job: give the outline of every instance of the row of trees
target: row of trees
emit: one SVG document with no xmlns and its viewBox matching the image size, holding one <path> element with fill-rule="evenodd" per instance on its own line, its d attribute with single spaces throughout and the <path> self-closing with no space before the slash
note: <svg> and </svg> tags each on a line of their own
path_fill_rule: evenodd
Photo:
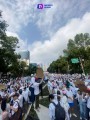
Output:
<svg viewBox="0 0 90 120">
<path fill-rule="evenodd" d="M 6 30 L 8 26 L 6 23 L 7 22 L 3 20 L 2 16 L 2 12 L 0 10 L 0 73 L 5 74 L 9 73 L 15 76 L 15 77 L 23 75 L 29 75 L 33 73 L 34 71 L 35 73 L 35 67 L 32 67 L 32 65 L 28 66 L 27 66 L 25 62 L 21 61 L 20 62 L 20 57 L 22 57 L 15 52 L 17 50 L 15 49 L 19 47 L 18 44 L 19 41 L 18 38 L 11 36 L 7 36 L 6 31 Z"/>
<path fill-rule="evenodd" d="M 69 39 L 67 46 L 67 49 L 63 50 L 64 55 L 59 57 L 56 61 L 53 61 L 50 65 L 48 69 L 49 72 L 66 73 L 82 73 L 83 67 L 84 67 L 85 74 L 86 73 L 90 73 L 90 37 L 89 33 L 79 33 L 81 34 L 77 34 L 72 41 L 72 39 Z M 71 61 L 72 58 L 78 58 L 79 62 L 80 63 L 73 64 Z"/>
</svg>

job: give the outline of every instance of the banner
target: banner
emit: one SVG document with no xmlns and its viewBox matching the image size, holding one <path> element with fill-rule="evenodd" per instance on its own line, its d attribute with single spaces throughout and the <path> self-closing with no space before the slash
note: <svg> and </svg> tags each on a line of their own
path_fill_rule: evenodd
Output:
<svg viewBox="0 0 90 120">
<path fill-rule="evenodd" d="M 36 77 L 38 78 L 42 78 L 43 80 L 44 76 L 43 69 L 41 68 L 37 68 L 36 73 Z"/>
</svg>

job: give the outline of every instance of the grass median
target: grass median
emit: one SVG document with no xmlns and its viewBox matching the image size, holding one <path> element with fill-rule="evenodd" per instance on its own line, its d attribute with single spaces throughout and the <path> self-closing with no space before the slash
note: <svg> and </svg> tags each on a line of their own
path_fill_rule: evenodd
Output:
<svg viewBox="0 0 90 120">
<path fill-rule="evenodd" d="M 26 120 L 39 120 L 38 116 L 35 110 L 34 109 L 33 105 L 30 110 L 29 114 Z"/>
<path fill-rule="evenodd" d="M 48 108 L 49 106 L 49 98 L 48 100 L 49 93 L 47 85 L 43 90 L 43 96 L 48 96 L 45 98 L 40 99 L 40 104 Z"/>
</svg>

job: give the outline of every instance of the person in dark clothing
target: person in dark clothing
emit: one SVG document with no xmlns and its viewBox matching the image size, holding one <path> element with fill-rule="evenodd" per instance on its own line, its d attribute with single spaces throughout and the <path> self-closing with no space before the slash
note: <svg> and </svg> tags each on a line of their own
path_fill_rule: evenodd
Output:
<svg viewBox="0 0 90 120">
<path fill-rule="evenodd" d="M 39 86 L 41 96 L 43 99 L 43 85 L 42 82 Z M 39 78 L 38 78 L 39 82 L 43 79 Z"/>
<path fill-rule="evenodd" d="M 44 77 L 43 69 L 38 65 L 36 73 L 37 81 L 40 83 Z M 42 90 L 43 85 L 41 83 L 39 87 L 41 96 L 43 99 L 43 88 Z"/>
</svg>

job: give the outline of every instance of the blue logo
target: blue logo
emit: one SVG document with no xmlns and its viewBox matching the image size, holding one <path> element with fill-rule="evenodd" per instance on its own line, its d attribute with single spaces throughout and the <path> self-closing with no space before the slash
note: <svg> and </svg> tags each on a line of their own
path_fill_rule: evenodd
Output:
<svg viewBox="0 0 90 120">
<path fill-rule="evenodd" d="M 38 4 L 37 6 L 37 10 L 38 9 L 50 8 L 54 5 L 51 4 Z"/>
<path fill-rule="evenodd" d="M 42 4 L 38 4 L 37 7 L 39 9 L 43 9 L 44 7 L 44 5 Z"/>
</svg>

